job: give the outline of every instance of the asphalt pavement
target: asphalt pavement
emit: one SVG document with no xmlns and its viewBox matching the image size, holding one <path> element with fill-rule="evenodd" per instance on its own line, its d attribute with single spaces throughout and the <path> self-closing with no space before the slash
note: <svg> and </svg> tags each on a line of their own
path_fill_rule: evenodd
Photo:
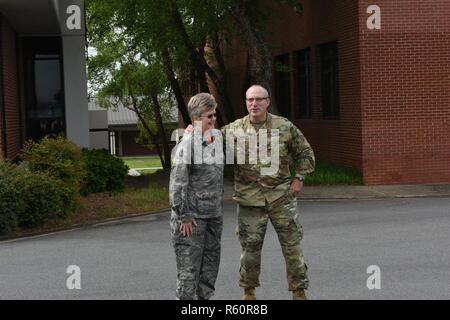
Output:
<svg viewBox="0 0 450 320">
<path fill-rule="evenodd" d="M 450 293 L 450 205 L 450 196 L 434 197 L 413 197 L 382 199 L 321 199 L 299 200 L 299 206 L 304 232 L 303 249 L 309 269 L 310 283 L 308 294 L 311 299 L 450 299 Z M 175 258 L 171 244 L 168 217 L 166 213 L 147 215 L 126 219 L 111 221 L 74 230 L 28 238 L 0 242 L 0 299 L 173 299 L 176 282 Z M 239 245 L 234 232 L 236 221 L 235 204 L 228 202 L 225 206 L 225 219 L 222 243 L 222 258 L 214 299 L 239 299 L 242 293 L 238 285 Z M 290 299 L 287 287 L 284 262 L 276 235 L 273 229 L 269 224 L 262 256 L 261 285 L 256 292 L 259 299 Z M 80 289 L 76 288 L 73 276 L 78 275 L 79 270 Z"/>
</svg>

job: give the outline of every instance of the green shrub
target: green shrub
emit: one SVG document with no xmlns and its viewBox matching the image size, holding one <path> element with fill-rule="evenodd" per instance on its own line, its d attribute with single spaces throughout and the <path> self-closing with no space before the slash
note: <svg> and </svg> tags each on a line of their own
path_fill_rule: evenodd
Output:
<svg viewBox="0 0 450 320">
<path fill-rule="evenodd" d="M 18 222 L 16 213 L 24 210 L 24 203 L 20 196 L 20 191 L 16 189 L 15 185 L 12 178 L 12 173 L 14 169 L 14 166 L 0 160 L 0 235 L 11 231 L 17 228 Z"/>
<path fill-rule="evenodd" d="M 86 173 L 86 178 L 82 190 L 83 194 L 102 192 L 108 191 L 111 192 L 123 192 L 125 185 L 125 179 L 129 169 L 126 165 L 123 160 L 114 156 L 110 155 L 108 151 L 104 149 L 88 150 L 83 148 L 83 156 Z"/>
<path fill-rule="evenodd" d="M 22 199 L 25 203 L 25 207 L 23 211 L 17 212 L 18 223 L 22 227 L 36 226 L 50 218 L 63 217 L 70 212 L 66 206 L 65 201 L 70 200 L 71 197 L 65 195 L 65 190 L 61 188 L 64 184 L 55 178 L 43 172 L 39 173 L 24 169 L 22 170 L 17 170 L 16 179 L 16 188 L 20 190 Z"/>
<path fill-rule="evenodd" d="M 305 183 L 307 185 L 362 185 L 362 177 L 360 173 L 355 169 L 340 165 L 336 165 L 322 161 L 318 161 L 316 164 L 315 170 L 313 173 L 306 176 Z"/>
<path fill-rule="evenodd" d="M 44 137 L 39 143 L 28 141 L 21 153 L 21 157 L 32 172 L 46 172 L 55 178 L 59 179 L 71 188 L 79 191 L 80 187 L 85 175 L 81 150 L 78 146 L 61 136 L 54 138 Z"/>
<path fill-rule="evenodd" d="M 45 172 L 33 172 L 24 166 L 17 167 L 6 164 L 0 164 L 0 233 L 6 233 L 13 230 L 18 226 L 23 227 L 37 226 L 46 220 L 57 217 L 62 218 L 66 217 L 72 213 L 76 209 L 78 202 L 78 192 L 58 179 Z"/>
</svg>

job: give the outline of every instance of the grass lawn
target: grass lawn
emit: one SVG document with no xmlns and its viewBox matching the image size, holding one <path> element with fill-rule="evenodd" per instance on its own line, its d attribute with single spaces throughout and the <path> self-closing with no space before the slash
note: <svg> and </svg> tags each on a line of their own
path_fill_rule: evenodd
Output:
<svg viewBox="0 0 450 320">
<path fill-rule="evenodd" d="M 129 157 L 121 157 L 122 160 L 128 165 L 130 169 L 135 168 L 159 167 L 163 166 L 162 165 L 159 156 L 155 155 L 157 156 Z"/>
<path fill-rule="evenodd" d="M 362 185 L 362 177 L 360 173 L 354 169 L 341 166 L 338 166 L 319 161 L 316 164 L 315 171 L 311 174 L 307 175 L 304 183 L 306 186 L 311 185 L 317 186 L 336 185 Z M 233 182 L 234 176 L 234 172 L 233 165 L 226 165 L 224 173 L 225 178 Z"/>
<path fill-rule="evenodd" d="M 337 166 L 319 161 L 316 163 L 316 167 L 314 172 L 306 177 L 305 181 L 305 185 L 362 185 L 362 177 L 360 173 L 354 169 L 340 166 Z"/>
<path fill-rule="evenodd" d="M 126 182 L 126 188 L 124 192 L 117 194 L 101 193 L 88 195 L 82 199 L 82 207 L 76 218 L 76 223 L 80 223 L 95 219 L 98 220 L 107 218 L 125 216 L 131 214 L 150 212 L 168 208 L 169 206 L 169 171 L 159 170 L 155 173 L 136 177 L 127 177 Z"/>
<path fill-rule="evenodd" d="M 136 177 L 127 177 L 125 192 L 116 194 L 104 193 L 99 193 L 91 194 L 80 199 L 80 209 L 70 217 L 63 219 L 55 219 L 36 227 L 16 230 L 7 234 L 7 238 L 24 236 L 54 231 L 63 228 L 71 227 L 75 225 L 91 223 L 104 219 L 142 213 L 158 211 L 169 207 L 168 182 L 168 173 L 161 170 L 151 175 L 147 175 Z"/>
<path fill-rule="evenodd" d="M 159 156 L 155 155 L 157 156 L 152 156 L 130 157 L 121 157 L 121 158 L 130 169 L 143 168 L 161 168 L 162 166 Z M 145 170 L 137 170 L 141 173 L 149 174 L 155 172 L 159 169 L 147 169 Z"/>
<path fill-rule="evenodd" d="M 156 183 L 151 183 L 146 187 L 129 187 L 122 193 L 114 195 L 106 193 L 92 194 L 83 198 L 83 205 L 80 211 L 74 220 L 75 224 L 93 220 L 98 220 L 135 214 L 155 211 L 169 207 L 168 194 L 168 188 Z"/>
<path fill-rule="evenodd" d="M 314 172 L 306 177 L 305 185 L 362 185 L 362 177 L 360 173 L 354 169 L 330 164 L 324 162 L 318 161 Z M 124 157 L 122 158 L 129 167 L 130 169 L 135 168 L 157 167 L 161 167 L 161 163 L 158 156 L 149 156 L 145 157 Z M 231 181 L 233 178 L 233 165 L 225 165 L 225 177 Z M 150 170 L 138 170 L 141 174 L 148 175 L 155 173 L 159 169 L 154 169 Z"/>
</svg>

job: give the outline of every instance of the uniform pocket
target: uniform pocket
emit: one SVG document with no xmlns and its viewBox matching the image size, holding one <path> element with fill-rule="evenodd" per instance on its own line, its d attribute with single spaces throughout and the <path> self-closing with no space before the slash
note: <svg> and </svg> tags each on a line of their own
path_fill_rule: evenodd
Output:
<svg viewBox="0 0 450 320">
<path fill-rule="evenodd" d="M 197 207 L 197 212 L 205 214 L 212 213 L 216 212 L 219 208 L 219 204 L 218 201 L 220 201 L 217 196 L 217 195 L 205 193 L 203 194 L 198 194 L 196 199 Z"/>
<path fill-rule="evenodd" d="M 293 223 L 295 224 L 298 231 L 300 240 L 303 238 L 303 228 L 300 222 L 300 217 L 298 213 L 296 213 L 293 218 Z"/>
</svg>

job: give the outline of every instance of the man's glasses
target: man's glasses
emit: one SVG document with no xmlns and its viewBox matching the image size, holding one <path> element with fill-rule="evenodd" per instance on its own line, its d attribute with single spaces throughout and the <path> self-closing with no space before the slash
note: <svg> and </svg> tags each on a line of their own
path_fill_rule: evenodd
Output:
<svg viewBox="0 0 450 320">
<path fill-rule="evenodd" d="M 263 101 L 269 97 L 257 97 L 255 98 L 246 98 L 246 101 L 249 103 L 251 103 L 255 101 L 258 102 L 258 103 Z"/>
<path fill-rule="evenodd" d="M 217 118 L 216 113 L 212 113 L 214 114 L 211 114 L 207 116 L 200 116 L 203 117 L 207 117 L 208 119 L 212 119 L 213 117 L 216 118 L 216 116 Z"/>
</svg>

